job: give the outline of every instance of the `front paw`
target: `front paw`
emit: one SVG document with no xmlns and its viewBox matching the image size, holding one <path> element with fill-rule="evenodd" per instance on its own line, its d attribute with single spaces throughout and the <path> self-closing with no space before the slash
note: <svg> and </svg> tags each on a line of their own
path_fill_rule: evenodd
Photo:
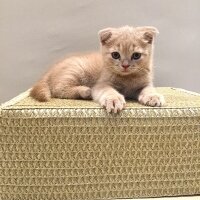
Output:
<svg viewBox="0 0 200 200">
<path fill-rule="evenodd" d="M 123 95 L 112 95 L 114 96 L 110 96 L 103 98 L 100 102 L 101 106 L 105 107 L 105 109 L 106 109 L 108 113 L 112 112 L 116 113 L 122 110 L 125 106 L 125 99 Z"/>
<path fill-rule="evenodd" d="M 139 96 L 138 100 L 141 104 L 154 107 L 155 106 L 160 107 L 164 105 L 165 103 L 165 101 L 163 95 L 156 93 L 152 93 L 154 94 L 143 94 Z"/>
</svg>

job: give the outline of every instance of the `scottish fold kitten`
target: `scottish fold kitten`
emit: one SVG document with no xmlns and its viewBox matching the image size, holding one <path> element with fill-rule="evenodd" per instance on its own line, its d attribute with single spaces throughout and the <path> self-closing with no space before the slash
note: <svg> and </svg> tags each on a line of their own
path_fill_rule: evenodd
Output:
<svg viewBox="0 0 200 200">
<path fill-rule="evenodd" d="M 163 96 L 155 91 L 152 80 L 153 76 L 153 42 L 158 30 L 154 27 L 133 27 L 126 26 L 118 28 L 107 28 L 99 31 L 99 35 L 101 47 L 101 52 L 97 52 L 83 55 L 69 57 L 52 67 L 32 89 L 30 95 L 34 98 L 40 101 L 48 101 L 51 97 L 58 98 L 63 98 L 76 99 L 80 98 L 85 99 L 93 99 L 98 102 L 109 112 L 113 112 L 116 113 L 125 107 L 125 99 L 128 98 L 138 100 L 141 104 L 151 106 L 162 106 L 165 102 Z"/>
</svg>

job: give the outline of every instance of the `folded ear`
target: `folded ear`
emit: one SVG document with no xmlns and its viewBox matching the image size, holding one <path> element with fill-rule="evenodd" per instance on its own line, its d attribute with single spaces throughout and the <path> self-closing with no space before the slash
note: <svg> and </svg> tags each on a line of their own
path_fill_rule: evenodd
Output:
<svg viewBox="0 0 200 200">
<path fill-rule="evenodd" d="M 102 44 L 103 45 L 107 44 L 106 43 L 111 37 L 113 33 L 114 28 L 105 28 L 107 29 L 103 29 L 98 32 L 99 38 L 100 36 L 100 40 Z"/>
<path fill-rule="evenodd" d="M 142 38 L 143 36 L 144 41 L 150 44 L 152 44 L 154 38 L 159 32 L 157 28 L 149 26 L 145 26 L 143 27 L 139 27 L 137 28 L 139 32 L 140 31 L 142 34 Z"/>
</svg>

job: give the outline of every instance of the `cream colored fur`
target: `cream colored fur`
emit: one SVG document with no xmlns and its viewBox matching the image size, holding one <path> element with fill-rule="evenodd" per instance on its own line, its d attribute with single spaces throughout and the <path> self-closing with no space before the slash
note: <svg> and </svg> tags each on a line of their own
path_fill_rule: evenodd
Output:
<svg viewBox="0 0 200 200">
<path fill-rule="evenodd" d="M 101 45 L 101 52 L 97 52 L 83 55 L 69 57 L 52 67 L 32 89 L 30 95 L 40 101 L 48 101 L 51 97 L 58 98 L 67 98 L 76 99 L 80 98 L 87 99 L 93 99 L 101 104 L 107 111 L 116 113 L 125 107 L 125 98 L 137 99 L 142 104 L 152 106 L 162 106 L 164 103 L 164 97 L 156 92 L 152 84 L 153 64 L 153 41 L 155 36 L 158 32 L 156 28 L 152 27 L 131 27 L 127 26 L 119 28 L 109 28 L 101 30 L 99 34 Z M 130 59 L 134 52 L 140 53 L 141 57 L 139 60 Z M 121 55 L 119 59 L 115 59 L 111 56 L 113 52 L 117 52 Z M 129 67 L 122 67 L 125 65 Z"/>
</svg>

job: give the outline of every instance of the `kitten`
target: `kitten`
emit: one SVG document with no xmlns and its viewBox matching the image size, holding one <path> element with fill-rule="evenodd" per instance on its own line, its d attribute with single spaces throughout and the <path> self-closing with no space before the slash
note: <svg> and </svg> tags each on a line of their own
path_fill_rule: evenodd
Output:
<svg viewBox="0 0 200 200">
<path fill-rule="evenodd" d="M 48 101 L 51 97 L 58 98 L 65 98 L 76 99 L 80 98 L 85 99 L 89 99 L 93 98 L 95 101 L 99 102 L 101 106 L 105 107 L 107 111 L 116 113 L 125 107 L 125 98 L 135 99 L 139 101 L 141 104 L 151 106 L 162 106 L 165 102 L 163 96 L 155 91 L 152 81 L 153 49 L 153 40 L 158 31 L 155 27 L 133 27 L 125 26 L 118 28 L 109 28 L 99 31 L 99 34 L 101 46 L 101 53 L 94 53 L 78 56 L 74 56 L 67 58 L 50 69 L 38 83 L 31 90 L 30 95 L 34 98 L 40 101 Z"/>
</svg>

